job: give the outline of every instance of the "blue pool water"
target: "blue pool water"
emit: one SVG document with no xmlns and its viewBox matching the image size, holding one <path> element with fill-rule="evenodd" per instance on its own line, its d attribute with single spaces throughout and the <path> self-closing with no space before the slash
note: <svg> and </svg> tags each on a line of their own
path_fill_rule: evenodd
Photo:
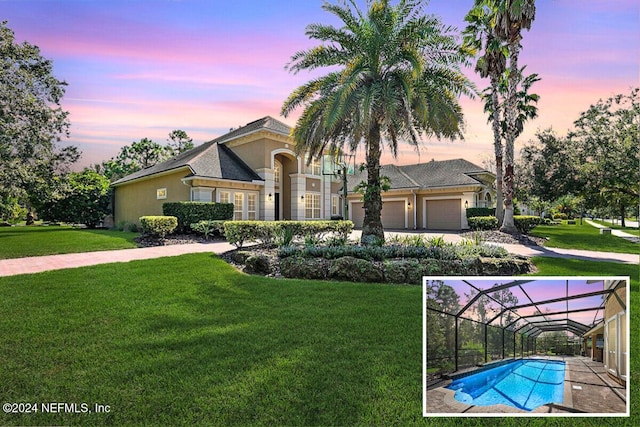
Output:
<svg viewBox="0 0 640 427">
<path fill-rule="evenodd" d="M 456 390 L 455 399 L 467 404 L 485 406 L 499 404 L 503 404 L 530 411 L 541 405 L 549 403 L 563 403 L 564 380 L 565 374 L 565 363 L 560 361 L 553 361 L 529 359 L 524 359 L 464 377 L 457 379 L 446 388 Z"/>
</svg>

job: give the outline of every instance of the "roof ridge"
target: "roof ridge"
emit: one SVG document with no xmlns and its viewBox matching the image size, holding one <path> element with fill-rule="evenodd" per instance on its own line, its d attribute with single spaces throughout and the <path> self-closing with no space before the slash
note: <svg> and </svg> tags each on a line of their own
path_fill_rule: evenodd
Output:
<svg viewBox="0 0 640 427">
<path fill-rule="evenodd" d="M 406 178 L 412 183 L 417 186 L 420 187 L 420 185 L 412 178 L 405 172 L 402 170 L 402 166 L 396 166 L 397 169 L 399 173 L 403 175 Z"/>
</svg>

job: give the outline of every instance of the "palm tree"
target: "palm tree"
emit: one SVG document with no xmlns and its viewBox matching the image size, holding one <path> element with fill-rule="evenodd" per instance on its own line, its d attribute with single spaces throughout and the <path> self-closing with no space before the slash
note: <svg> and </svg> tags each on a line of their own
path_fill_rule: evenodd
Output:
<svg viewBox="0 0 640 427">
<path fill-rule="evenodd" d="M 474 95 L 473 85 L 460 71 L 459 65 L 464 62 L 466 55 L 457 44 L 451 28 L 443 26 L 437 18 L 422 14 L 421 0 L 400 0 L 396 6 L 391 6 L 388 0 L 368 0 L 366 14 L 359 9 L 354 0 L 336 5 L 324 3 L 322 8 L 340 19 L 342 25 L 339 29 L 331 25 L 313 24 L 306 27 L 307 37 L 321 41 L 321 45 L 294 54 L 287 68 L 294 73 L 326 67 L 332 67 L 326 75 L 316 78 L 297 88 L 283 104 L 282 113 L 285 117 L 299 106 L 305 107 L 292 132 L 298 152 L 308 152 L 318 158 L 324 151 L 337 152 L 346 148 L 354 152 L 362 143 L 365 149 L 367 178 L 364 195 L 365 213 L 361 241 L 365 244 L 384 237 L 380 214 L 382 209 L 380 167 L 380 156 L 385 145 L 397 158 L 398 142 L 406 142 L 417 147 L 422 137 L 452 138 L 461 137 L 462 113 L 458 98 L 461 94 Z"/>
<path fill-rule="evenodd" d="M 522 38 L 521 29 L 530 29 L 532 23 L 535 18 L 535 0 L 499 0 L 497 3 L 496 28 L 498 36 L 508 43 L 509 57 L 508 91 L 505 108 L 505 118 L 507 126 L 505 149 L 504 199 L 505 211 L 501 231 L 512 233 L 516 232 L 513 216 L 514 178 L 514 146 L 517 135 L 517 92 L 518 84 L 521 79 L 518 64 L 518 59 L 521 46 L 520 42 Z"/>
<path fill-rule="evenodd" d="M 491 0 L 476 0 L 474 6 L 464 19 L 469 24 L 463 32 L 465 47 L 469 48 L 471 54 L 475 55 L 480 51 L 484 52 L 477 60 L 475 70 L 483 78 L 489 77 L 490 81 L 489 96 L 493 106 L 489 119 L 492 123 L 492 127 L 494 138 L 494 149 L 496 172 L 496 216 L 501 223 L 503 216 L 503 175 L 503 135 L 500 128 L 500 121 L 499 82 L 506 69 L 506 58 L 508 54 L 506 46 L 497 35 L 495 27 L 496 11 L 495 2 Z"/>
<path fill-rule="evenodd" d="M 524 124 L 527 120 L 536 118 L 538 114 L 538 110 L 536 105 L 540 98 L 539 94 L 530 93 L 530 89 L 535 82 L 541 80 L 537 73 L 532 74 L 525 77 L 524 72 L 526 66 L 519 69 L 519 80 L 516 93 L 516 106 L 514 139 L 520 136 L 524 129 Z M 507 75 L 503 75 L 499 82 L 496 90 L 490 87 L 485 89 L 482 93 L 482 97 L 485 102 L 484 111 L 489 114 L 489 120 L 495 128 L 495 120 L 496 115 L 494 106 L 496 105 L 495 96 L 497 90 L 498 107 L 501 98 L 506 99 L 508 92 L 509 79 Z M 507 122 L 503 118 L 498 126 L 501 138 L 506 139 L 507 127 Z"/>
</svg>

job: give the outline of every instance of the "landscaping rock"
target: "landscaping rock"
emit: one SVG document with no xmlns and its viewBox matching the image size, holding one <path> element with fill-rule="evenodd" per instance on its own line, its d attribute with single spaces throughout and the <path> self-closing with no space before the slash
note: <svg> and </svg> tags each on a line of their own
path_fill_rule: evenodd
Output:
<svg viewBox="0 0 640 427">
<path fill-rule="evenodd" d="M 384 276 L 382 270 L 376 265 L 373 262 L 348 256 L 345 256 L 332 261 L 329 271 L 329 277 L 336 280 L 359 282 L 384 282 Z"/>
<path fill-rule="evenodd" d="M 269 275 L 272 271 L 269 258 L 265 255 L 253 255 L 246 258 L 245 263 L 245 272 L 252 274 Z"/>
<path fill-rule="evenodd" d="M 483 242 L 489 242 L 509 244 L 522 244 L 528 246 L 534 246 L 543 245 L 546 239 L 538 237 L 521 234 L 512 234 L 506 233 L 496 230 L 482 230 L 480 231 L 475 231 L 465 232 L 461 234 L 461 237 L 472 240 L 476 240 L 477 237 Z"/>
</svg>

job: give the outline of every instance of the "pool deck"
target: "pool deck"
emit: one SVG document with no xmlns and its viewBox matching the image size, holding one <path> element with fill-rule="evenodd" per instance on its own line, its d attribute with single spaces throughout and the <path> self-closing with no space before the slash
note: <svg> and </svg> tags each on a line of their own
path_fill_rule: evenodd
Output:
<svg viewBox="0 0 640 427">
<path fill-rule="evenodd" d="M 465 404 L 454 399 L 455 391 L 440 387 L 427 391 L 426 402 L 427 415 L 432 414 L 460 414 L 495 413 L 550 414 L 573 413 L 615 413 L 626 414 L 626 388 L 612 380 L 606 372 L 602 363 L 593 361 L 586 357 L 562 357 L 554 356 L 539 359 L 561 360 L 566 363 L 564 391 L 564 401 L 562 405 L 549 404 L 541 406 L 530 412 L 506 405 L 479 406 Z"/>
</svg>

